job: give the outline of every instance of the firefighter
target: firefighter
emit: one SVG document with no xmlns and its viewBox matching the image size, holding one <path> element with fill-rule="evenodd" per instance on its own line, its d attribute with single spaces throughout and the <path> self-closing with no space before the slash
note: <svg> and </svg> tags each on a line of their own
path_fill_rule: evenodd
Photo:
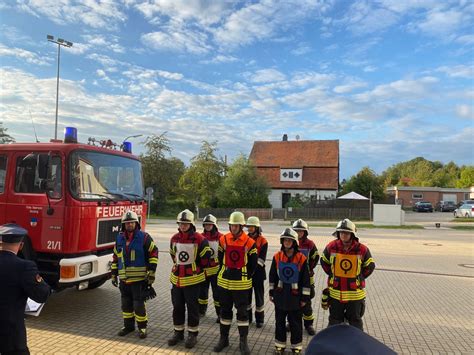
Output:
<svg viewBox="0 0 474 355">
<path fill-rule="evenodd" d="M 293 353 L 301 353 L 302 349 L 303 326 L 302 325 L 302 310 L 310 300 L 310 279 L 307 258 L 298 249 L 297 233 L 291 228 L 287 228 L 280 234 L 281 250 L 274 255 L 271 266 L 269 276 L 269 287 L 270 301 L 274 303 L 276 324 L 275 333 L 275 354 L 284 354 L 286 346 L 286 340 L 287 336 L 285 326 L 285 322 L 288 317 L 290 327 L 291 341 L 291 349 Z"/>
<path fill-rule="evenodd" d="M 248 235 L 255 241 L 257 249 L 258 260 L 255 272 L 252 278 L 252 287 L 249 293 L 249 298 L 248 311 L 249 323 L 252 323 L 252 293 L 255 292 L 255 313 L 256 327 L 259 328 L 263 327 L 264 319 L 264 282 L 266 278 L 265 262 L 268 248 L 268 243 L 265 237 L 263 236 L 259 218 L 254 216 L 252 216 L 247 219 L 246 228 L 247 226 Z"/>
<path fill-rule="evenodd" d="M 199 310 L 200 316 L 204 316 L 207 310 L 209 289 L 209 285 L 211 284 L 215 310 L 217 315 L 217 319 L 216 323 L 220 323 L 219 289 L 217 285 L 217 275 L 219 267 L 218 250 L 219 239 L 223 234 L 219 232 L 216 217 L 211 214 L 205 216 L 202 222 L 203 224 L 203 235 L 208 241 L 211 255 L 210 256 L 208 265 L 205 269 L 206 279 L 202 284 L 199 297 Z"/>
<path fill-rule="evenodd" d="M 170 255 L 173 261 L 173 266 L 171 272 L 170 279 L 172 286 L 171 293 L 173 308 L 173 314 L 174 334 L 168 341 L 168 345 L 173 346 L 184 339 L 185 321 L 186 308 L 188 313 L 187 322 L 188 336 L 185 343 L 185 347 L 189 349 L 193 348 L 197 343 L 197 337 L 199 329 L 199 304 L 198 300 L 200 288 L 205 280 L 205 274 L 204 269 L 208 266 L 210 255 L 211 254 L 207 239 L 197 232 L 194 223 L 194 215 L 191 211 L 186 209 L 177 215 L 178 232 L 170 239 Z"/>
<path fill-rule="evenodd" d="M 50 286 L 45 282 L 39 274 L 36 264 L 30 260 L 25 260 L 17 256 L 18 252 L 23 248 L 23 238 L 27 235 L 27 231 L 21 227 L 13 223 L 9 223 L 0 226 L 0 278 L 1 282 L 0 303 L 0 354 L 10 355 L 30 354 L 29 350 L 27 346 L 27 335 L 24 318 L 25 318 L 25 308 L 28 297 L 39 303 L 45 303 L 51 292 Z"/>
<path fill-rule="evenodd" d="M 152 285 L 155 280 L 155 275 L 158 259 L 158 250 L 151 236 L 147 233 L 141 230 L 138 215 L 132 211 L 126 211 L 121 218 L 122 228 L 116 239 L 111 269 L 112 275 L 112 283 L 115 287 L 119 287 L 121 294 L 121 304 L 124 323 L 124 327 L 118 332 L 118 336 L 124 336 L 134 331 L 136 321 L 139 333 L 139 338 L 143 339 L 147 337 L 147 323 L 148 319 L 145 304 L 145 300 L 147 288 Z"/>
<path fill-rule="evenodd" d="M 315 295 L 315 289 L 314 270 L 318 263 L 319 259 L 319 255 L 318 250 L 314 242 L 308 238 L 308 225 L 304 220 L 298 219 L 293 223 L 292 228 L 296 231 L 298 235 L 299 251 L 305 255 L 307 259 L 309 268 L 311 289 L 310 301 L 307 302 L 303 310 L 303 316 L 304 326 L 308 334 L 312 336 L 315 335 L 315 330 L 313 324 L 315 318 L 313 312 L 311 301 Z"/>
<path fill-rule="evenodd" d="M 220 289 L 219 293 L 221 309 L 220 324 L 220 338 L 218 343 L 214 348 L 214 352 L 220 352 L 229 345 L 229 333 L 233 315 L 233 305 L 237 310 L 237 322 L 240 338 L 239 347 L 241 354 L 250 354 L 250 350 L 248 346 L 247 340 L 249 324 L 247 308 L 248 304 L 248 295 L 249 291 L 252 287 L 252 276 L 256 268 L 258 256 L 254 240 L 247 235 L 243 230 L 245 223 L 244 213 L 236 211 L 231 214 L 229 218 L 229 228 L 230 232 L 221 237 L 219 241 L 219 248 L 218 253 L 220 268 L 218 275 L 218 285 Z"/>
<path fill-rule="evenodd" d="M 375 264 L 369 249 L 359 241 L 356 231 L 356 227 L 354 223 L 348 219 L 344 219 L 337 223 L 336 230 L 333 234 L 337 239 L 329 243 L 324 250 L 321 259 L 321 264 L 323 269 L 328 275 L 329 301 L 329 326 L 342 323 L 347 319 L 349 324 L 363 330 L 363 323 L 362 318 L 365 311 L 365 279 L 371 275 L 375 268 Z"/>
</svg>

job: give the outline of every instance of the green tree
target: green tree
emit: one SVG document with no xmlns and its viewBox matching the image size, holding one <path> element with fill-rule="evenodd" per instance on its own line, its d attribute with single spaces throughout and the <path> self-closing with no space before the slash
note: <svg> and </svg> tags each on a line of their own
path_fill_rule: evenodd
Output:
<svg viewBox="0 0 474 355">
<path fill-rule="evenodd" d="M 165 210 L 170 201 L 174 201 L 180 197 L 179 181 L 185 170 L 185 164 L 179 159 L 174 157 L 166 158 L 166 155 L 171 152 L 170 142 L 166 136 L 166 131 L 160 135 L 152 135 L 146 138 L 144 144 L 146 148 L 146 153 L 140 156 L 143 168 L 144 182 L 146 187 L 151 186 L 154 190 L 154 200 L 151 207 L 151 211 L 155 213 L 162 212 Z M 173 210 L 167 212 L 177 212 Z"/>
<path fill-rule="evenodd" d="M 224 163 L 216 157 L 216 149 L 217 142 L 211 142 L 203 141 L 199 153 L 191 159 L 191 165 L 180 178 L 180 185 L 187 197 L 193 201 L 197 205 L 204 207 L 215 207 L 217 203 L 216 198 L 216 192 L 223 179 L 224 167 Z"/>
<path fill-rule="evenodd" d="M 15 139 L 7 133 L 7 130 L 9 130 L 5 127 L 3 127 L 3 122 L 0 122 L 0 144 L 12 143 L 15 142 Z"/>
<path fill-rule="evenodd" d="M 384 200 L 385 196 L 383 182 L 382 178 L 378 176 L 368 167 L 363 167 L 358 173 L 350 178 L 344 185 L 342 195 L 353 191 L 368 198 L 370 194 L 370 191 L 372 191 L 372 197 L 375 202 Z"/>
<path fill-rule="evenodd" d="M 460 177 L 456 182 L 456 187 L 461 188 L 468 188 L 472 186 L 474 186 L 474 166 L 463 166 L 460 173 Z"/>
<path fill-rule="evenodd" d="M 218 207 L 248 208 L 267 208 L 271 207 L 268 198 L 269 188 L 264 178 L 258 176 L 256 170 L 249 159 L 245 155 L 241 155 L 227 168 L 227 175 L 217 192 L 218 203 Z"/>
</svg>

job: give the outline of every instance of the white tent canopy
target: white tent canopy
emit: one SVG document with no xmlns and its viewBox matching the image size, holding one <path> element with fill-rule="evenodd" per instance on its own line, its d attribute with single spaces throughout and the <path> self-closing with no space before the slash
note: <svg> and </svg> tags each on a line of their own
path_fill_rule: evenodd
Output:
<svg viewBox="0 0 474 355">
<path fill-rule="evenodd" d="M 340 199 L 344 199 L 361 200 L 369 200 L 369 199 L 355 192 L 351 192 L 337 198 Z"/>
</svg>

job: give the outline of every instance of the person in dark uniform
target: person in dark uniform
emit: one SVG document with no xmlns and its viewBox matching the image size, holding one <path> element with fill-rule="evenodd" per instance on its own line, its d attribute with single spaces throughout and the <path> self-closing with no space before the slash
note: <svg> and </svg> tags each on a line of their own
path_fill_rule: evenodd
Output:
<svg viewBox="0 0 474 355">
<path fill-rule="evenodd" d="M 44 303 L 47 299 L 51 292 L 50 286 L 42 279 L 34 262 L 22 259 L 16 255 L 21 250 L 23 237 L 27 234 L 26 230 L 15 224 L 5 224 L 0 227 L 0 281 L 2 289 L 0 293 L 0 355 L 15 354 L 29 354 L 29 350 L 27 346 L 27 337 L 24 319 L 25 308 L 28 297 L 39 303 Z"/>
</svg>

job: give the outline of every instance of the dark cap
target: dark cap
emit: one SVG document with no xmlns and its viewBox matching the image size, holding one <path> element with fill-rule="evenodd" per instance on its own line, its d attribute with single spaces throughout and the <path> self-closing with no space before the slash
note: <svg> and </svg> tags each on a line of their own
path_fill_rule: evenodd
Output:
<svg viewBox="0 0 474 355">
<path fill-rule="evenodd" d="M 27 235 L 27 231 L 23 228 L 13 223 L 9 223 L 1 226 L 0 227 L 0 240 L 4 243 L 17 243 L 21 242 L 24 236 Z"/>
</svg>

